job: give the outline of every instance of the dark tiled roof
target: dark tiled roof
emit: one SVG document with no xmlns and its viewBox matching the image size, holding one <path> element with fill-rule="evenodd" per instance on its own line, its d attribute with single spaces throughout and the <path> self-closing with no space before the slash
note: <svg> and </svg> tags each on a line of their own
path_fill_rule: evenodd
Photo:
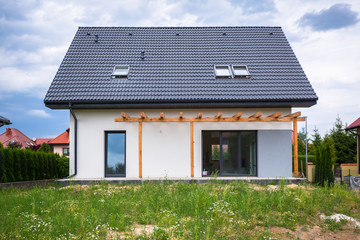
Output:
<svg viewBox="0 0 360 240">
<path fill-rule="evenodd" d="M 236 105 L 245 105 L 257 102 L 269 103 L 282 102 L 292 102 L 291 106 L 312 105 L 316 103 L 317 97 L 280 27 L 158 27 L 154 28 L 138 27 L 80 27 L 77 32 L 69 49 L 48 91 L 44 100 L 47 106 L 52 107 L 57 104 L 79 103 L 92 104 L 100 103 L 104 104 L 108 103 L 115 104 L 166 103 L 170 104 L 181 103 L 223 103 L 230 102 Z M 216 79 L 214 73 L 214 66 L 218 64 L 232 64 L 247 65 L 252 78 Z M 130 65 L 130 71 L 127 79 L 111 79 L 112 71 L 115 65 Z M 145 60 L 141 59 L 141 51 L 145 51 Z M 95 42 L 95 35 L 98 35 L 98 42 Z"/>
<path fill-rule="evenodd" d="M 0 116 L 0 127 L 4 125 L 8 125 L 13 123 L 9 122 L 11 121 L 7 119 L 7 118 Z"/>
<path fill-rule="evenodd" d="M 356 120 L 345 129 L 347 130 L 352 130 L 350 129 L 360 128 L 360 117 Z"/>
</svg>

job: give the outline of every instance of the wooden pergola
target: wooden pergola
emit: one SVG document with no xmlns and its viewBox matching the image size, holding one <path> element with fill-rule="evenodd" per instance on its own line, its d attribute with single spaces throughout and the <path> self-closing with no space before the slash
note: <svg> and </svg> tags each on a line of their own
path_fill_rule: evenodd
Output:
<svg viewBox="0 0 360 240">
<path fill-rule="evenodd" d="M 149 117 L 143 112 L 140 113 L 140 117 L 131 117 L 126 112 L 122 112 L 120 117 L 114 118 L 115 122 L 138 122 L 139 140 L 139 178 L 142 178 L 142 122 L 190 122 L 190 141 L 191 177 L 194 177 L 194 136 L 193 123 L 196 122 L 293 122 L 294 154 L 294 173 L 297 177 L 299 175 L 298 168 L 298 154 L 297 131 L 297 121 L 305 121 L 305 117 L 301 117 L 301 112 L 297 112 L 284 116 L 283 117 L 281 112 L 276 112 L 267 116 L 263 116 L 261 112 L 257 112 L 248 117 L 243 117 L 242 112 L 238 112 L 231 117 L 223 117 L 223 113 L 219 112 L 213 117 L 203 117 L 202 112 L 199 112 L 196 117 L 187 118 L 183 116 L 183 112 L 180 112 L 178 117 L 165 117 L 164 112 L 160 112 L 159 117 Z"/>
</svg>

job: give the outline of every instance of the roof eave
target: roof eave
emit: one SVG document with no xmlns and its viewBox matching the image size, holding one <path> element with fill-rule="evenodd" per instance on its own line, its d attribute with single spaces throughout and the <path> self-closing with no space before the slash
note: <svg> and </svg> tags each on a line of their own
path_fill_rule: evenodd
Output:
<svg viewBox="0 0 360 240">
<path fill-rule="evenodd" d="M 223 102 L 157 102 L 123 102 L 125 103 L 117 102 L 97 102 L 93 101 L 83 102 L 71 102 L 72 108 L 75 109 L 152 109 L 161 108 L 165 109 L 184 108 L 253 108 L 294 107 L 311 107 L 317 103 L 317 99 L 309 99 L 305 100 L 290 101 L 288 100 L 280 101 L 261 101 Z M 53 109 L 69 109 L 69 102 L 45 102 L 46 107 Z"/>
</svg>

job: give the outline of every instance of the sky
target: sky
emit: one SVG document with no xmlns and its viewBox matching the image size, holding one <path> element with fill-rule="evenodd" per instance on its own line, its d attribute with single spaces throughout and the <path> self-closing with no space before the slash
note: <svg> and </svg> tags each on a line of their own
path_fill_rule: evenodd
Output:
<svg viewBox="0 0 360 240">
<path fill-rule="evenodd" d="M 303 116 L 307 116 L 309 137 L 313 134 L 313 128 L 317 128 L 322 136 L 333 128 L 335 120 L 339 116 L 344 124 L 352 124 L 360 115 L 360 1 L 352 0 L 256 0 L 113 0 L 103 1 L 91 0 L 63 1 L 47 0 L 28 0 L 18 1 L 0 0 L 0 116 L 10 119 L 13 124 L 9 126 L 18 129 L 31 138 L 55 137 L 69 127 L 69 110 L 52 110 L 45 107 L 43 100 L 61 62 L 79 26 L 137 26 L 141 27 L 164 26 L 281 26 L 313 87 L 319 98 L 317 105 L 310 108 L 297 108 L 293 111 L 301 111 Z M 6 127 L 0 127 L 0 134 L 5 132 Z M 305 126 L 304 122 L 299 124 L 299 129 Z"/>
</svg>

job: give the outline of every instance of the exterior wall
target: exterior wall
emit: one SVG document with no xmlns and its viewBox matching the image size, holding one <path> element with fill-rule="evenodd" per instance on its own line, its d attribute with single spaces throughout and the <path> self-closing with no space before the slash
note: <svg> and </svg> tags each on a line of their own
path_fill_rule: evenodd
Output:
<svg viewBox="0 0 360 240">
<path fill-rule="evenodd" d="M 258 132 L 258 177 L 292 177 L 292 144 L 291 140 L 292 136 L 292 130 L 279 130 L 275 131 L 269 130 L 262 130 Z"/>
<path fill-rule="evenodd" d="M 121 112 L 125 112 L 132 117 L 139 117 L 142 110 L 149 117 L 158 117 L 160 112 L 164 112 L 166 117 L 178 117 L 179 112 L 183 112 L 185 117 L 195 117 L 198 112 L 202 112 L 204 117 L 214 117 L 218 112 L 222 112 L 224 117 L 231 117 L 237 112 L 242 112 L 245 117 L 260 111 L 265 116 L 280 111 L 285 115 L 291 113 L 291 108 L 274 109 L 268 108 L 266 109 L 156 109 L 137 110 L 133 109 L 115 110 L 74 110 L 78 120 L 77 173 L 76 178 L 80 179 L 89 178 L 103 178 L 105 161 L 105 131 L 126 131 L 126 179 L 137 179 L 139 175 L 138 132 L 138 123 L 120 122 L 114 122 L 114 117 L 121 117 Z M 291 122 L 194 122 L 194 177 L 201 177 L 202 163 L 202 131 L 209 130 L 258 130 L 258 177 L 283 176 L 291 176 L 291 132 L 292 126 Z M 143 178 L 170 178 L 175 177 L 190 178 L 190 122 L 178 123 L 150 123 L 144 122 L 142 126 L 142 145 L 143 149 L 142 156 L 142 168 Z M 70 131 L 70 174 L 74 174 L 74 131 Z M 74 120 L 70 115 L 70 127 L 74 130 Z M 274 165 L 274 158 L 279 163 Z M 274 172 L 269 173 L 269 169 Z"/>
<path fill-rule="evenodd" d="M 54 145 L 52 146 L 53 148 L 53 152 L 56 153 L 58 153 L 61 157 L 63 154 L 63 148 L 67 148 L 70 146 L 66 145 Z"/>
</svg>

